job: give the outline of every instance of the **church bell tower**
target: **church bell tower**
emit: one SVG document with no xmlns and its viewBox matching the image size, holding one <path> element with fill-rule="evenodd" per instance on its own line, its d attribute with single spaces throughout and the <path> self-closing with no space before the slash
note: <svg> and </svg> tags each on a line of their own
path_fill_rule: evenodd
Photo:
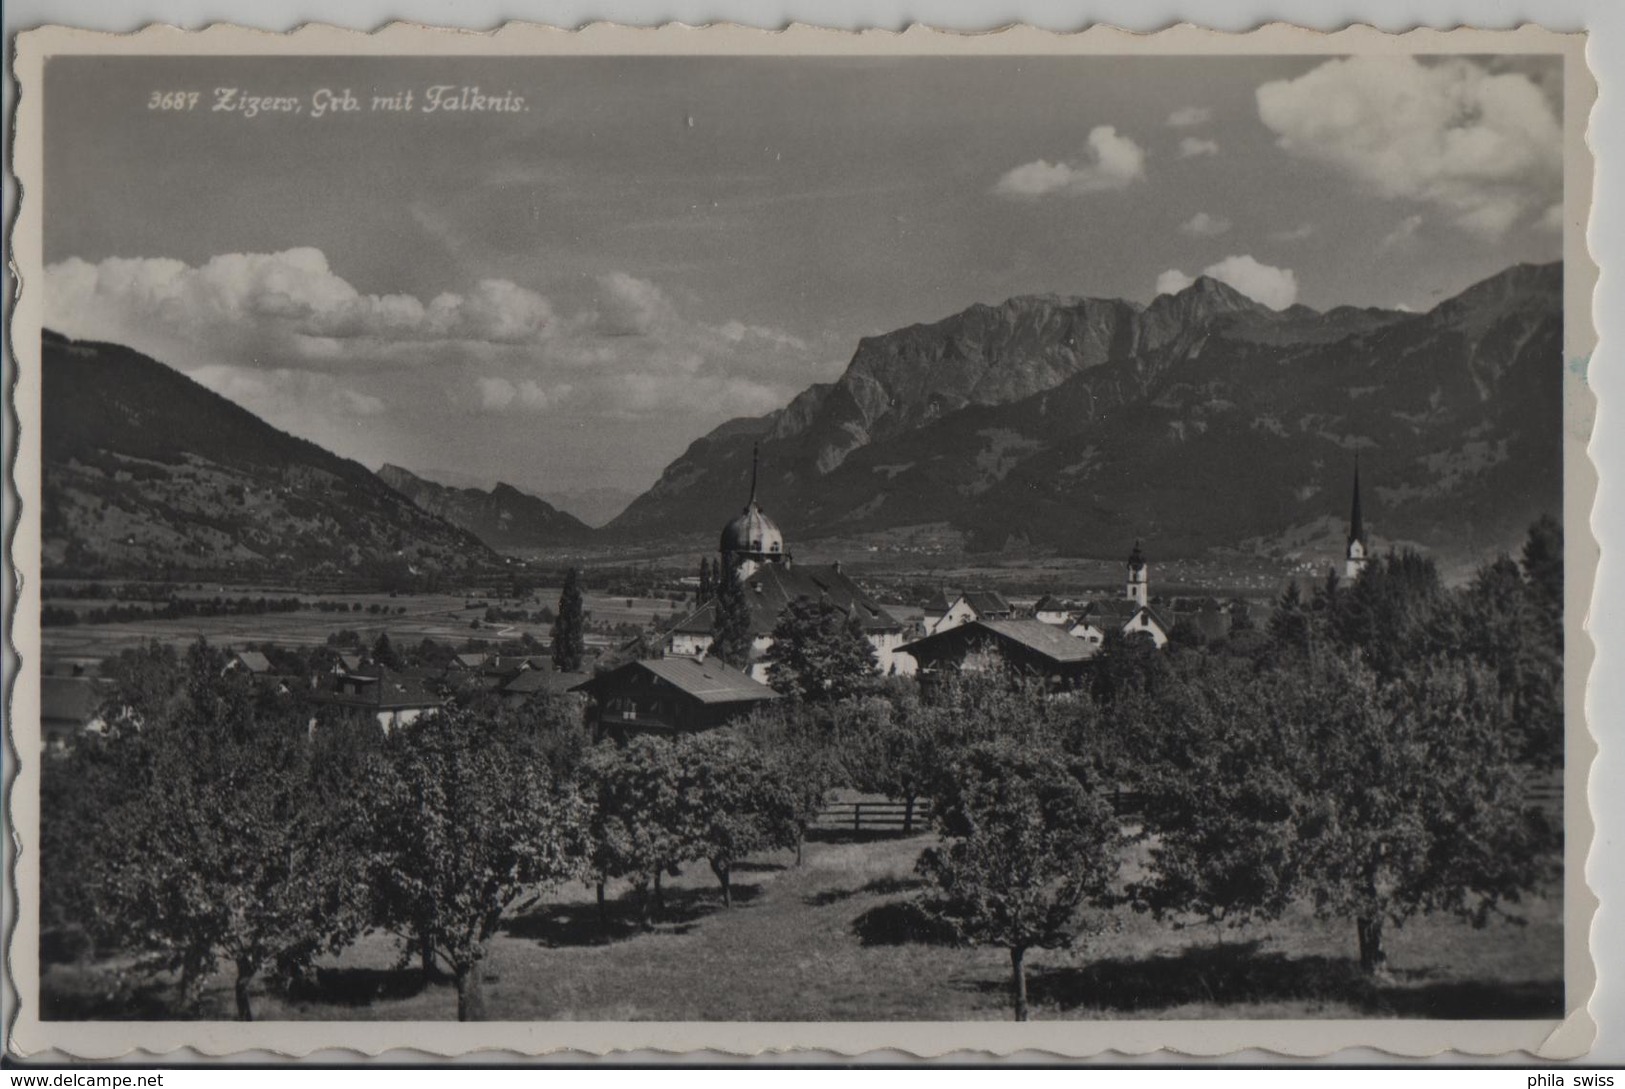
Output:
<svg viewBox="0 0 1625 1089">
<path fill-rule="evenodd" d="M 1148 568 L 1141 549 L 1141 544 L 1138 538 L 1127 562 L 1127 577 L 1125 589 L 1125 597 L 1143 607 L 1148 604 Z"/>
</svg>

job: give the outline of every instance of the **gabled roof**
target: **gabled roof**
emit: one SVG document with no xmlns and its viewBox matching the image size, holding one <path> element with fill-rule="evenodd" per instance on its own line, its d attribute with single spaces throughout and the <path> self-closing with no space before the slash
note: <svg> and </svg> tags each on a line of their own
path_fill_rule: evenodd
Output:
<svg viewBox="0 0 1625 1089">
<path fill-rule="evenodd" d="M 969 644 L 981 637 L 990 636 L 999 641 L 1018 647 L 1047 659 L 1057 666 L 1085 661 L 1096 653 L 1097 648 L 1071 635 L 1063 628 L 1029 618 L 993 620 L 978 619 L 922 638 L 899 648 L 904 652 L 911 652 L 913 648 L 951 646 L 958 642 Z"/>
<path fill-rule="evenodd" d="M 42 676 L 40 680 L 40 716 L 42 721 L 61 721 L 88 724 L 96 718 L 107 695 L 106 690 L 93 679 L 85 677 Z"/>
<path fill-rule="evenodd" d="M 548 668 L 533 668 L 522 671 L 501 686 L 500 691 L 505 694 L 527 695 L 538 692 L 562 693 L 578 686 L 589 678 L 589 674 L 581 672 L 561 672 Z"/>
<path fill-rule="evenodd" d="M 233 652 L 232 657 L 251 673 L 257 674 L 270 672 L 271 665 L 269 660 L 263 652 L 249 650 Z"/>
<path fill-rule="evenodd" d="M 1084 619 L 1100 618 L 1125 623 L 1137 615 L 1142 607 L 1139 602 L 1126 598 L 1105 598 L 1093 600 L 1084 606 L 1079 616 Z"/>
<path fill-rule="evenodd" d="M 979 617 L 1007 615 L 1013 611 L 1011 605 L 998 592 L 989 590 L 969 590 L 960 595 Z"/>
<path fill-rule="evenodd" d="M 864 631 L 899 631 L 902 626 L 888 611 L 867 595 L 861 587 L 835 565 L 797 566 L 765 564 L 750 576 L 744 584 L 744 594 L 751 611 L 751 630 L 753 635 L 767 635 L 773 631 L 781 614 L 799 597 L 828 601 L 850 617 L 855 612 Z M 715 602 L 703 606 L 674 626 L 668 633 L 710 634 L 715 628 Z"/>
<path fill-rule="evenodd" d="M 445 701 L 429 690 L 423 679 L 416 674 L 390 671 L 378 666 L 366 675 L 349 674 L 340 677 L 335 687 L 312 693 L 312 699 L 321 702 L 385 710 L 408 709 L 423 709 L 442 706 Z M 359 683 L 359 691 L 353 692 L 341 691 L 338 686 L 346 680 Z"/>
<path fill-rule="evenodd" d="M 479 669 L 489 657 L 485 652 L 466 652 L 457 654 L 451 664 L 469 669 Z"/>
<path fill-rule="evenodd" d="M 1066 604 L 1052 595 L 1046 594 L 1033 604 L 1033 612 L 1061 612 L 1066 610 Z"/>
<path fill-rule="evenodd" d="M 361 655 L 357 654 L 340 654 L 339 659 L 341 666 L 346 670 L 353 673 L 359 671 L 362 667 L 363 660 Z"/>
<path fill-rule="evenodd" d="M 594 691 L 612 687 L 620 680 L 635 672 L 649 674 L 702 703 L 710 705 L 761 701 L 781 698 L 778 693 L 742 672 L 716 659 L 701 660 L 683 657 L 637 660 L 575 686 L 575 690 Z"/>
<path fill-rule="evenodd" d="M 939 590 L 924 604 L 924 611 L 928 614 L 939 614 L 946 613 L 953 603 L 958 599 L 958 595 L 951 595 L 946 589 Z"/>
</svg>

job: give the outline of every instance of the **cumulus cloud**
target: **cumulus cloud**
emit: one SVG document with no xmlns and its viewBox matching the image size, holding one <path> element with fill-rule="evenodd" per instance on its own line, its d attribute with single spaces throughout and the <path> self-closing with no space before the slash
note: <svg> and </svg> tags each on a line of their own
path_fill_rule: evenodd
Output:
<svg viewBox="0 0 1625 1089">
<path fill-rule="evenodd" d="M 1186 106 L 1173 111 L 1167 119 L 1167 125 L 1171 127 L 1193 127 L 1207 123 L 1212 117 L 1212 108 L 1195 106 Z"/>
<path fill-rule="evenodd" d="M 1293 271 L 1263 264 L 1249 255 L 1232 255 L 1202 270 L 1202 275 L 1221 281 L 1257 302 L 1276 310 L 1286 309 L 1297 300 L 1298 285 Z M 1156 282 L 1157 295 L 1177 293 L 1194 282 L 1194 278 L 1175 268 L 1161 273 Z"/>
<path fill-rule="evenodd" d="M 1179 226 L 1179 230 L 1183 233 L 1197 237 L 1215 237 L 1227 233 L 1232 227 L 1231 221 L 1227 218 L 1211 215 L 1204 211 L 1200 211 Z"/>
<path fill-rule="evenodd" d="M 348 453 L 364 449 L 380 431 L 356 428 L 358 419 L 376 417 L 384 428 L 428 428 L 449 409 L 490 415 L 491 425 L 568 411 L 570 419 L 690 414 L 699 429 L 738 414 L 758 414 L 782 404 L 810 382 L 831 379 L 841 366 L 829 358 L 830 347 L 761 323 L 730 319 L 707 320 L 684 309 L 660 284 L 619 270 L 602 275 L 591 300 L 575 312 L 560 313 L 543 293 L 507 280 L 487 279 L 428 296 L 362 293 L 333 269 L 320 249 L 298 249 L 269 254 L 227 254 L 196 265 L 164 258 L 69 259 L 47 268 L 44 291 L 49 326 L 70 336 L 120 342 L 174 366 L 276 425 Z"/>
<path fill-rule="evenodd" d="M 1179 143 L 1179 158 L 1189 158 L 1203 156 L 1217 155 L 1220 149 L 1218 143 L 1211 139 L 1199 138 L 1187 136 L 1181 139 Z"/>
<path fill-rule="evenodd" d="M 1309 223 L 1302 223 L 1295 227 L 1276 231 L 1271 234 L 1272 239 L 1279 242 L 1292 242 L 1301 241 L 1310 237 L 1317 231 L 1314 225 Z"/>
<path fill-rule="evenodd" d="M 406 294 L 365 295 L 332 271 L 322 250 L 306 247 L 274 253 L 237 253 L 218 255 L 197 268 L 169 258 L 108 258 L 94 264 L 74 257 L 46 268 L 47 321 L 57 328 L 90 322 L 112 328 L 160 326 L 170 334 L 204 340 L 240 334 L 250 324 L 260 335 L 285 339 L 419 341 L 465 340 L 516 344 L 540 338 L 552 318 L 552 309 L 544 297 L 502 279 L 481 280 L 464 294 L 444 293 L 426 303 Z"/>
<path fill-rule="evenodd" d="M 1529 77 L 1516 71 L 1491 72 L 1469 60 L 1454 58 L 1426 64 L 1407 56 L 1366 56 L 1328 61 L 1296 79 L 1265 83 L 1256 92 L 1260 117 L 1288 153 L 1336 167 L 1366 189 L 1387 198 L 1412 200 L 1435 206 L 1458 228 L 1488 239 L 1498 239 L 1530 213 L 1545 210 L 1561 193 L 1561 125 L 1547 97 Z"/>
<path fill-rule="evenodd" d="M 1000 178 L 993 189 L 997 195 L 1016 198 L 1034 198 L 1053 193 L 1083 194 L 1124 188 L 1144 178 L 1145 151 L 1130 138 L 1119 134 L 1113 126 L 1104 125 L 1093 128 L 1088 136 L 1086 153 L 1077 160 L 1056 162 L 1038 160 L 1015 167 Z"/>
<path fill-rule="evenodd" d="M 1194 278 L 1189 276 L 1177 269 L 1170 269 L 1160 274 L 1156 281 L 1156 295 L 1175 294 L 1194 284 Z"/>
</svg>

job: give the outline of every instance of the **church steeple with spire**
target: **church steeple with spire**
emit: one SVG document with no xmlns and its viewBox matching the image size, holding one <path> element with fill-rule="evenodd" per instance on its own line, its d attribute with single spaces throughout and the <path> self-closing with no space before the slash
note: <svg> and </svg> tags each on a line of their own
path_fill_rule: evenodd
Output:
<svg viewBox="0 0 1625 1089">
<path fill-rule="evenodd" d="M 1345 572 L 1345 578 L 1351 581 L 1357 579 L 1368 563 L 1369 553 L 1363 521 L 1361 500 L 1358 453 L 1356 453 L 1354 472 L 1352 501 L 1347 542 Z"/>
<path fill-rule="evenodd" d="M 783 535 L 774 522 L 763 513 L 757 500 L 759 469 L 759 442 L 753 449 L 750 496 L 743 513 L 729 522 L 722 533 L 720 549 L 724 571 L 739 579 L 746 579 L 765 563 L 788 563 L 789 555 L 784 546 Z"/>
</svg>

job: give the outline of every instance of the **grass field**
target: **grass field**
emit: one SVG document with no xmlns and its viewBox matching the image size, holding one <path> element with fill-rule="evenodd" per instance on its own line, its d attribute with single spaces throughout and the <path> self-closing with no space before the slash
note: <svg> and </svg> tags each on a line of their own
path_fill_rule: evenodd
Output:
<svg viewBox="0 0 1625 1089">
<path fill-rule="evenodd" d="M 616 904 L 609 931 L 599 927 L 591 891 L 576 885 L 512 912 L 484 965 L 488 1015 L 495 1020 L 971 1020 L 1008 1018 L 1008 956 L 1000 949 L 967 949 L 939 943 L 913 905 L 920 892 L 912 864 L 931 836 L 850 841 L 835 837 L 808 844 L 801 866 L 788 854 L 760 858 L 735 871 L 735 908 L 723 910 L 706 866 L 693 864 L 668 889 L 669 917 L 648 934 L 638 931 L 630 904 Z M 1318 921 L 1303 909 L 1273 923 L 1219 933 L 1208 928 L 1174 929 L 1125 908 L 1109 921 L 1113 926 L 1076 951 L 1029 954 L 1033 1018 L 1347 1018 L 1354 1017 L 1519 1018 L 1559 1016 L 1563 1006 L 1561 906 L 1555 898 L 1527 903 L 1527 926 L 1497 920 L 1481 931 L 1445 917 L 1418 920 L 1388 937 L 1393 979 L 1375 984 L 1357 973 L 1352 924 Z M 321 964 L 315 982 L 286 995 L 255 992 L 256 1016 L 262 1019 L 453 1019 L 457 997 L 448 980 L 425 985 L 416 969 L 399 970 L 395 942 L 371 934 L 337 959 Z M 47 1018 L 175 1018 L 174 986 L 122 977 L 116 964 L 51 965 L 42 982 L 42 1011 Z M 231 1017 L 230 979 L 212 979 L 196 1017 Z"/>
</svg>

